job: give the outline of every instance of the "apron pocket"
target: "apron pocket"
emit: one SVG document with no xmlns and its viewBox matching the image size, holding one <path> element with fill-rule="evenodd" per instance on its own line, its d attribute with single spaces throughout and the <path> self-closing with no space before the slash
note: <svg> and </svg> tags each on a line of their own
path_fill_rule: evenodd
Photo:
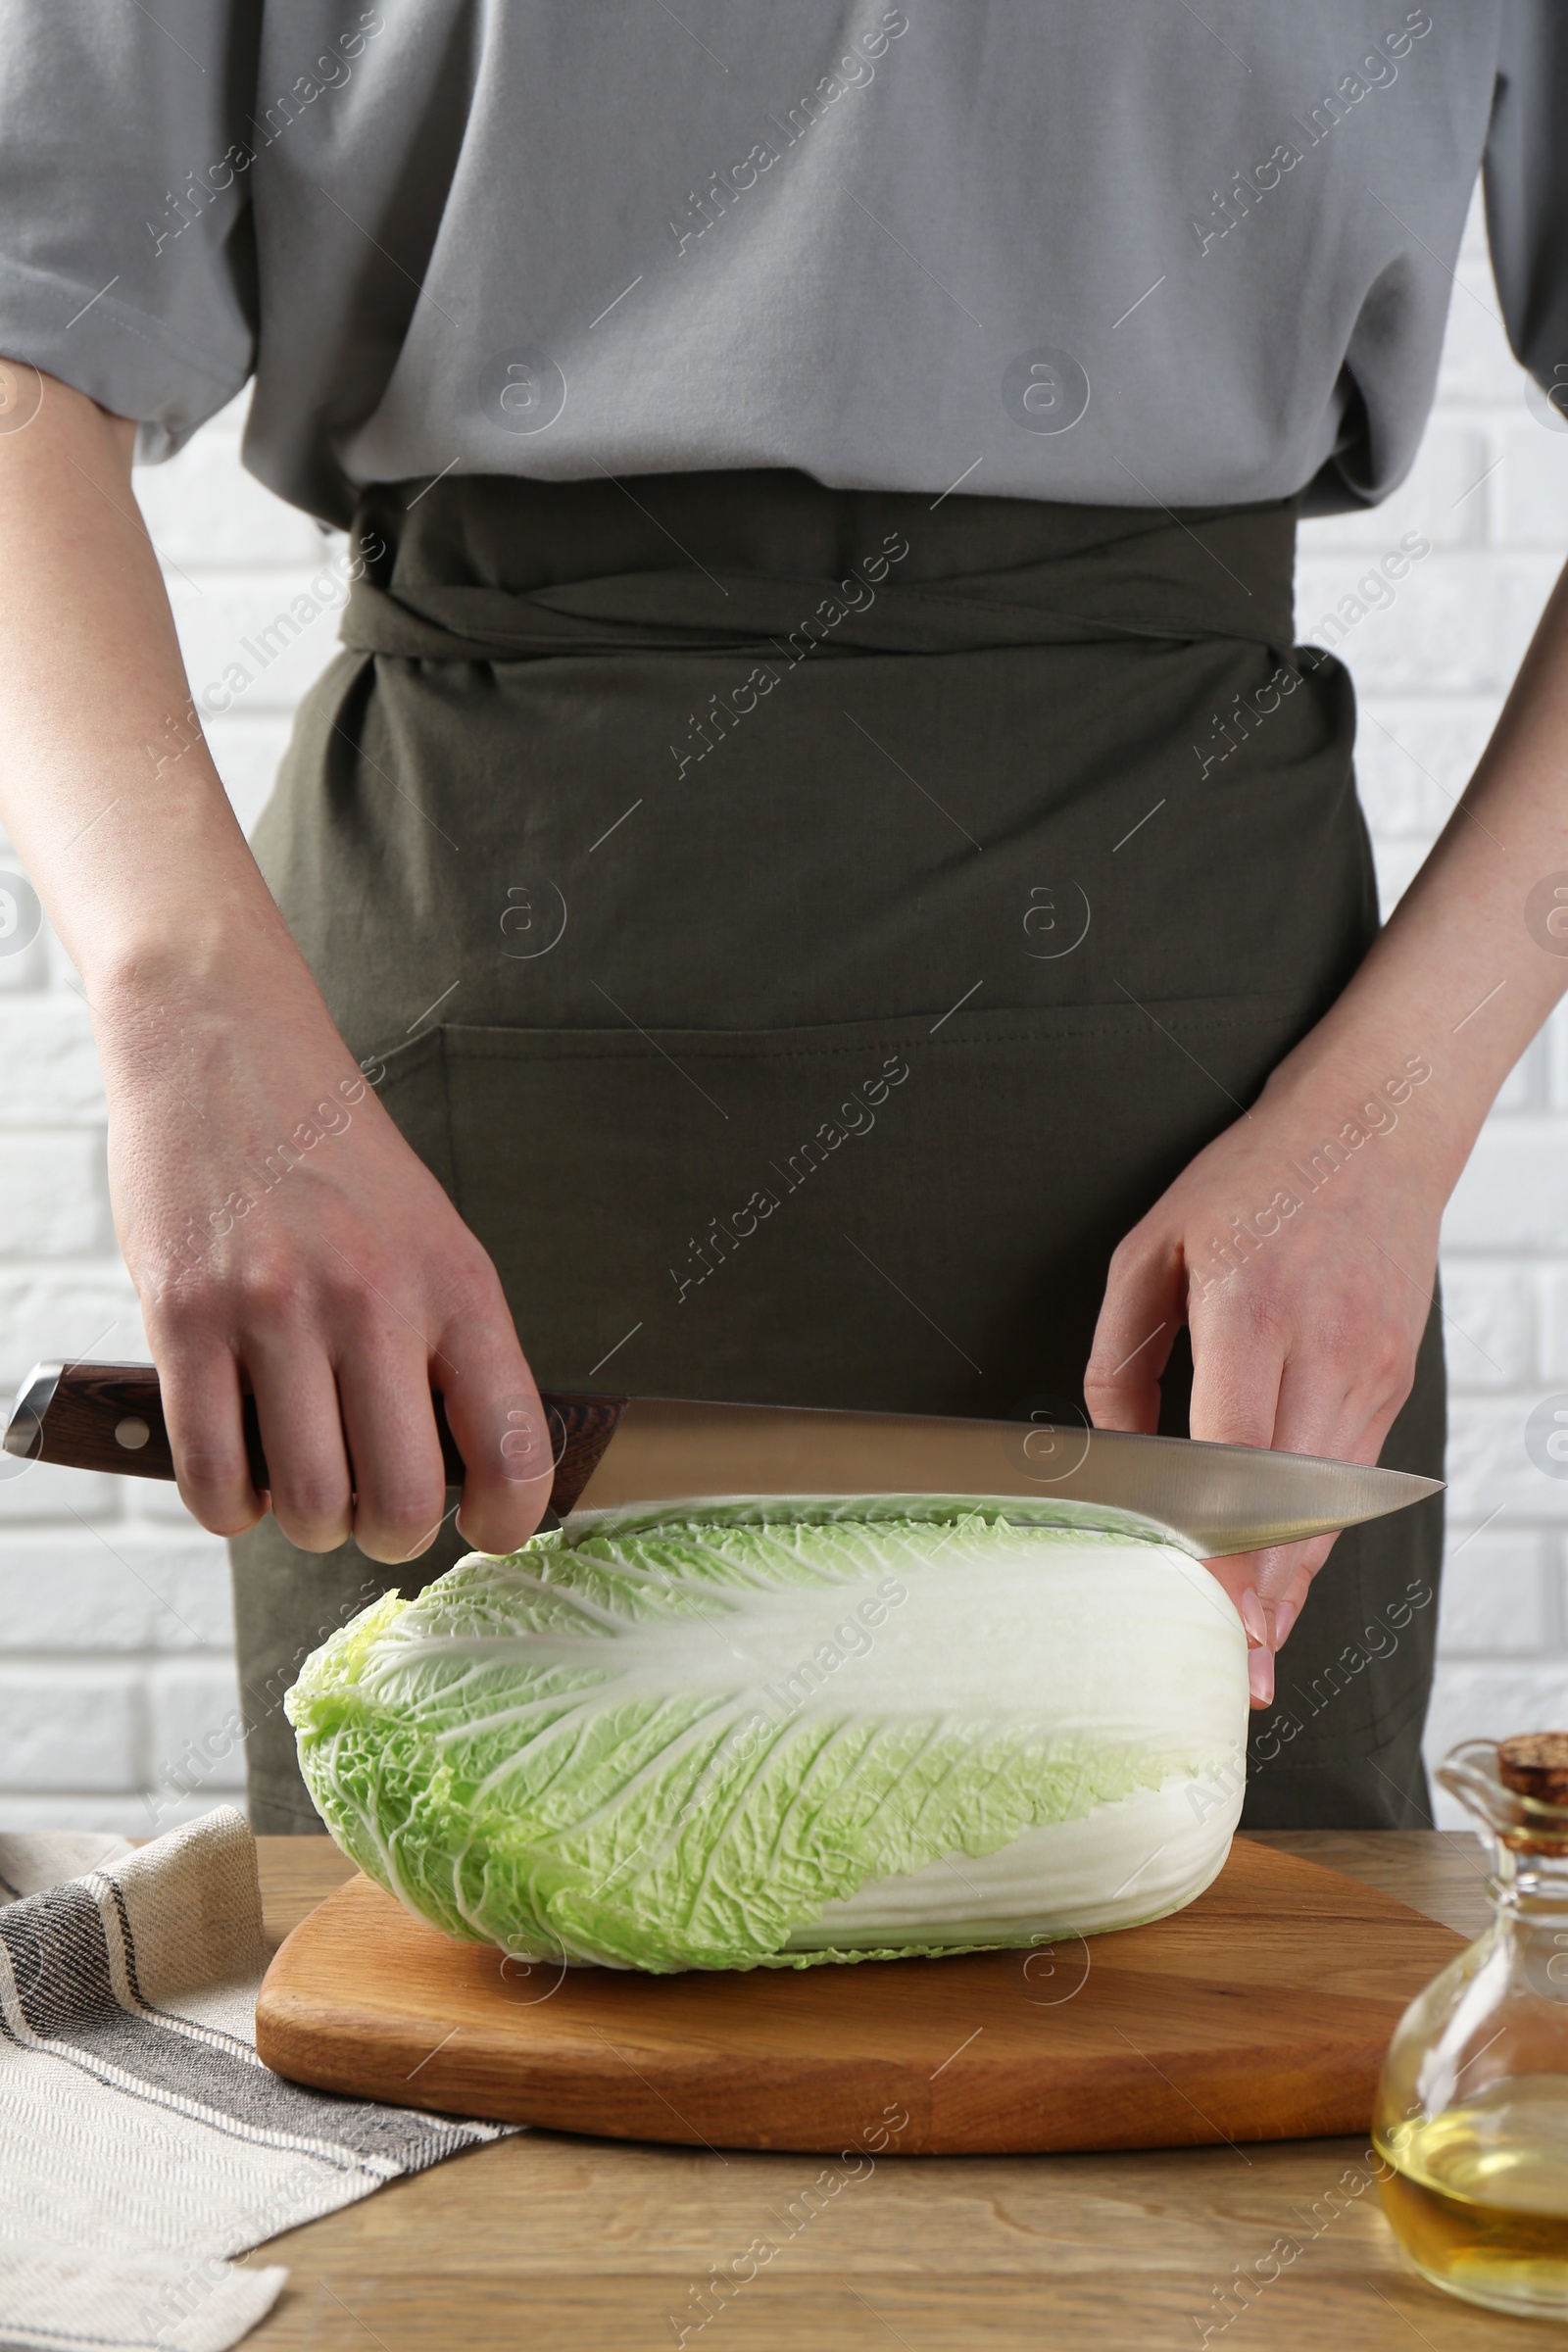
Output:
<svg viewBox="0 0 1568 2352">
<path fill-rule="evenodd" d="M 1112 1249 L 1195 1153 L 1243 1110 L 1321 1007 L 1299 997 L 1248 996 L 929 1016 L 753 1032 L 443 1027 L 385 1056 L 382 1099 L 496 1262 L 535 1375 L 546 1386 L 838 1406 L 1003 1416 L 1081 1400 L 1081 1380 Z"/>
</svg>

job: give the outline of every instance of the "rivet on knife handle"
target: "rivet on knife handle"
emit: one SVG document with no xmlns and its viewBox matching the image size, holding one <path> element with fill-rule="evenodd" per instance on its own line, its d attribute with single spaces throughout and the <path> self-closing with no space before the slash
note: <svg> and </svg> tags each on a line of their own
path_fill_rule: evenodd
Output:
<svg viewBox="0 0 1568 2352">
<path fill-rule="evenodd" d="M 24 1380 L 4 1433 L 4 1450 L 15 1456 L 67 1466 L 172 1482 L 174 1470 L 156 1369 L 150 1365 L 40 1363 Z M 624 1397 L 545 1393 L 542 1396 L 556 1468 L 550 1507 L 564 1518 L 594 1471 L 621 1417 Z M 260 1491 L 270 1485 L 253 1397 L 243 1398 L 244 1432 L 252 1481 Z M 449 1485 L 462 1485 L 466 1469 L 447 1421 L 443 1398 L 436 1393 L 432 1401 Z"/>
</svg>

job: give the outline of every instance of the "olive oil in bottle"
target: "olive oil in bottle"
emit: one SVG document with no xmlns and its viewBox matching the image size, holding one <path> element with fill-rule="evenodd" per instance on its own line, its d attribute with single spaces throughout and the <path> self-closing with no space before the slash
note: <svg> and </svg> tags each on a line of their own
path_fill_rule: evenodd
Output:
<svg viewBox="0 0 1568 2352">
<path fill-rule="evenodd" d="M 1514 2312 L 1568 2313 L 1568 2076 L 1512 2077 L 1490 2082 L 1482 2094 L 1425 2122 L 1379 2121 L 1374 2142 L 1391 2170 L 1379 2185 L 1384 2208 L 1395 2233 L 1426 2278 L 1471 2300 Z"/>
</svg>

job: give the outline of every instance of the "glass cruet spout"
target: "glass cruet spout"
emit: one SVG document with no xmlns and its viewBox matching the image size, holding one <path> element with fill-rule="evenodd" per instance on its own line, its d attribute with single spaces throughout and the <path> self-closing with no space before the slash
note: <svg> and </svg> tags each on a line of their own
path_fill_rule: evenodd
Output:
<svg viewBox="0 0 1568 2352">
<path fill-rule="evenodd" d="M 1408 2257 L 1431 2283 L 1476 2304 L 1517 2315 L 1568 2319 L 1568 1733 L 1544 1733 L 1503 1741 L 1468 1740 L 1451 1751 L 1437 1776 L 1484 1825 L 1494 1851 L 1487 1890 L 1495 1917 L 1485 1933 L 1435 1978 L 1406 2011 L 1392 2040 L 1377 2097 L 1373 2138 L 1386 2166 L 1379 2188 L 1388 2220 Z"/>
</svg>

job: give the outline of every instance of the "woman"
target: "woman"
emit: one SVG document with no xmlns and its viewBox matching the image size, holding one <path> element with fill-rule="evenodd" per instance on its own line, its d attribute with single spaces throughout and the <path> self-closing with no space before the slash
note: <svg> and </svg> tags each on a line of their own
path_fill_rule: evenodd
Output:
<svg viewBox="0 0 1568 2352">
<path fill-rule="evenodd" d="M 965 1413 L 1060 1416 L 1440 1470 L 1444 1390 L 1434 1269 L 1440 1212 L 1497 1086 L 1560 991 L 1565 968 L 1526 922 L 1531 886 L 1566 864 L 1568 598 L 1559 589 L 1464 806 L 1383 934 L 1350 766 L 1353 697 L 1338 662 L 1291 642 L 1295 517 L 1380 499 L 1415 454 L 1471 186 L 1484 158 L 1497 276 L 1515 348 L 1545 386 L 1568 354 L 1568 180 L 1549 132 L 1568 94 L 1568 35 L 1544 0 L 1408 10 L 1024 6 L 563 8 L 553 0 L 446 0 L 349 12 L 328 41 L 307 0 L 166 0 L 158 13 L 0 0 L 5 192 L 0 324 L 12 400 L 0 465 L 7 601 L 4 815 L 87 983 L 109 1090 L 115 1213 L 162 1374 L 183 1494 L 203 1524 L 231 1536 L 255 1826 L 312 1829 L 278 1698 L 319 1628 L 390 1584 L 414 1590 L 466 1546 L 514 1547 L 544 1510 L 539 1384 Z M 352 535 L 344 650 L 307 701 L 252 862 L 198 734 L 288 636 L 282 620 L 189 693 L 127 468 L 176 447 L 252 375 L 246 463 L 279 493 Z M 1416 1823 L 1442 1523 L 1436 1506 L 1345 1537 L 1293 1642 L 1294 1690 L 1254 1743 L 1251 1823 Z M 1248 1626 L 1259 1711 L 1326 1544 L 1220 1565 Z M 442 1392 L 469 1475 L 449 1523 L 430 1392 Z M 266 1520 L 239 1441 L 241 1391 L 254 1390 L 272 1482 Z"/>
</svg>

